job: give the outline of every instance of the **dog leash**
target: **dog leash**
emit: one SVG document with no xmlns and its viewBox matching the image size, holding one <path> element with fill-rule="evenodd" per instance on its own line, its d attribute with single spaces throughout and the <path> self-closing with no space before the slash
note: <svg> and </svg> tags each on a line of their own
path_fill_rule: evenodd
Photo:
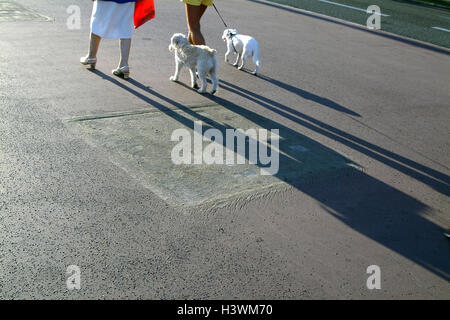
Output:
<svg viewBox="0 0 450 320">
<path fill-rule="evenodd" d="M 222 21 L 226 29 L 229 29 L 223 18 L 217 8 L 215 4 L 214 3 L 212 4 L 215 10 Z M 238 53 L 234 45 L 233 41 L 233 37 L 234 35 L 230 33 L 231 41 L 233 48 L 234 52 L 237 53 Z"/>
<path fill-rule="evenodd" d="M 221 15 L 218 10 L 214 3 L 213 2 L 213 6 L 215 10 L 219 16 L 223 23 L 226 29 L 228 29 L 228 27 Z"/>
</svg>

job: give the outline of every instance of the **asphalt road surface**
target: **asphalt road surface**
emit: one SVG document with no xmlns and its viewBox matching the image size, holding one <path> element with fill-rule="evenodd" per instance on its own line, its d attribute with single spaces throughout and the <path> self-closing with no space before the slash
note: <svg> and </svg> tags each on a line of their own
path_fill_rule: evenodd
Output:
<svg viewBox="0 0 450 320">
<path fill-rule="evenodd" d="M 414 1 L 390 0 L 335 0 L 273 0 L 278 3 L 291 5 L 302 9 L 341 19 L 361 25 L 366 26 L 367 20 L 371 14 L 367 14 L 367 8 L 372 5 L 377 5 L 380 9 L 381 14 L 380 23 L 380 29 L 389 32 L 445 47 L 450 48 L 450 8 L 435 6 Z M 258 2 L 258 0 L 249 0 L 251 1 Z"/>
<path fill-rule="evenodd" d="M 0 298 L 5 299 L 176 299 L 450 299 L 450 242 L 442 233 L 450 226 L 449 175 L 450 58 L 449 50 L 381 32 L 373 32 L 338 19 L 262 1 L 216 0 L 225 20 L 242 33 L 254 36 L 260 43 L 262 66 L 259 78 L 224 63 L 223 27 L 214 10 L 208 9 L 202 22 L 206 43 L 218 50 L 220 86 L 216 96 L 201 95 L 187 87 L 188 73 L 184 71 L 178 84 L 168 81 L 174 70 L 173 56 L 168 49 L 170 36 L 176 32 L 187 32 L 182 2 L 167 0 L 157 1 L 157 18 L 134 32 L 131 56 L 131 78 L 128 82 L 110 75 L 118 60 L 118 41 L 103 40 L 96 71 L 89 71 L 77 61 L 87 52 L 91 1 L 0 1 L 0 192 Z M 219 128 L 246 126 L 280 130 L 280 170 L 275 187 L 261 188 L 253 169 L 237 173 L 218 165 L 214 170 L 223 177 L 193 168 L 173 169 L 166 157 L 173 144 L 166 132 L 175 128 L 186 128 L 199 119 L 209 126 Z M 75 4 L 81 7 L 81 29 L 67 28 L 68 7 Z M 69 290 L 67 268 L 74 265 L 80 267 L 80 289 Z M 380 289 L 367 288 L 368 266 L 380 267 Z M 179 194 L 201 200 L 201 205 L 187 203 Z"/>
</svg>

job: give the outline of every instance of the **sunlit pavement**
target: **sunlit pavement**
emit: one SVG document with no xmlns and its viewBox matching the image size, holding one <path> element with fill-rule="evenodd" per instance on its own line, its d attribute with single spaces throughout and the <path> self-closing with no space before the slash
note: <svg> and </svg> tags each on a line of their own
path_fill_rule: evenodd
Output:
<svg viewBox="0 0 450 320">
<path fill-rule="evenodd" d="M 200 95 L 188 87 L 189 74 L 185 69 L 178 84 L 168 81 L 174 70 L 173 54 L 167 50 L 171 34 L 186 31 L 183 5 L 177 1 L 157 1 L 157 18 L 134 32 L 131 56 L 131 79 L 126 81 L 110 75 L 118 60 L 118 41 L 102 41 L 96 72 L 88 70 L 77 62 L 88 46 L 90 1 L 76 3 L 81 6 L 81 30 L 72 30 L 67 27 L 69 1 L 22 0 L 13 20 L 4 18 L 0 25 L 0 298 L 86 298 L 309 299 L 313 298 L 366 299 L 449 298 L 450 243 L 443 233 L 449 226 L 449 88 L 450 62 L 447 50 L 373 33 L 340 20 L 265 5 L 255 1 L 219 0 L 215 2 L 229 25 L 259 40 L 263 67 L 258 78 L 224 63 L 225 45 L 220 38 L 224 27 L 213 10 L 208 10 L 201 24 L 208 44 L 218 50 L 220 86 L 216 96 Z M 168 154 L 176 143 L 170 139 L 174 129 L 185 129 L 194 136 L 194 121 L 202 121 L 205 129 L 279 129 L 280 171 L 264 179 L 257 165 L 220 167 L 174 166 Z M 80 266 L 81 289 L 67 290 L 67 266 Z M 369 290 L 367 267 L 374 265 L 381 267 L 381 288 Z"/>
</svg>

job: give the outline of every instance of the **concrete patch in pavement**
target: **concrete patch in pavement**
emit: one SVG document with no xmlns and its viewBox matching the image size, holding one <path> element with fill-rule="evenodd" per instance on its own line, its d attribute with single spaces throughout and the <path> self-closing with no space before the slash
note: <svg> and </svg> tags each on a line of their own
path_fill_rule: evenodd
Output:
<svg viewBox="0 0 450 320">
<path fill-rule="evenodd" d="M 223 107 L 214 105 L 191 106 L 187 110 L 172 109 L 168 112 L 153 110 L 146 110 L 81 117 L 69 119 L 66 123 L 71 129 L 81 134 L 88 143 L 104 152 L 110 160 L 174 207 L 187 207 L 212 204 L 216 206 L 240 197 L 248 197 L 257 193 L 269 192 L 323 175 L 328 175 L 345 168 L 351 168 L 350 161 L 346 158 L 305 136 L 283 127 L 279 129 L 279 171 L 273 175 L 261 175 L 261 170 L 264 166 L 259 161 L 255 164 L 249 163 L 249 139 L 246 140 L 246 155 L 245 164 L 228 165 L 224 164 L 185 164 L 177 165 L 172 162 L 171 153 L 178 141 L 171 141 L 172 132 L 177 129 L 186 129 L 194 137 L 194 121 L 202 121 L 202 136 L 208 128 L 218 129 L 223 135 L 223 154 L 225 160 L 226 150 L 225 141 L 227 129 L 262 129 L 266 129 L 270 138 L 270 131 L 276 123 L 270 120 L 266 123 L 252 120 Z M 203 151 L 212 141 L 203 141 Z M 236 157 L 236 142 L 233 152 Z M 192 155 L 194 150 L 192 137 Z"/>
<path fill-rule="evenodd" d="M 0 1 L 0 22 L 4 22 L 27 21 L 50 21 L 50 18 L 28 9 L 15 2 L 5 1 Z"/>
</svg>

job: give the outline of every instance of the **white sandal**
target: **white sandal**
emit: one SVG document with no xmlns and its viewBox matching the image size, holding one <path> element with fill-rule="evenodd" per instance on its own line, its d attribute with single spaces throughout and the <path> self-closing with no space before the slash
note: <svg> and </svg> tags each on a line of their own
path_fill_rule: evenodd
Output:
<svg viewBox="0 0 450 320">
<path fill-rule="evenodd" d="M 112 70 L 112 74 L 125 79 L 128 79 L 130 74 L 130 71 L 128 66 L 123 66 L 125 67 L 122 67 Z"/>
<path fill-rule="evenodd" d="M 85 57 L 80 58 L 80 63 L 83 65 L 88 65 L 91 67 L 89 68 L 95 69 L 97 61 L 97 58 L 88 58 L 87 56 Z"/>
</svg>

